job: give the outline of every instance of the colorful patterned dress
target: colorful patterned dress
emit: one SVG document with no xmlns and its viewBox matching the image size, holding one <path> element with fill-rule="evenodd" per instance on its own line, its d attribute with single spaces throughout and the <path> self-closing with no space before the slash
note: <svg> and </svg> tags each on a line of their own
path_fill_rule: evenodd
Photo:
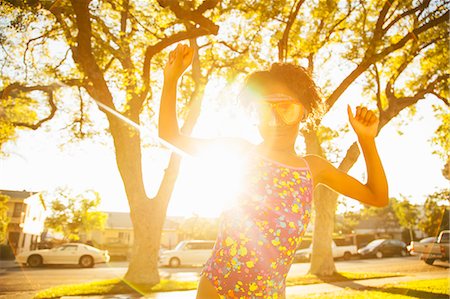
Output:
<svg viewBox="0 0 450 299">
<path fill-rule="evenodd" d="M 215 287 L 221 298 L 283 298 L 285 290 L 285 280 L 293 260 L 295 252 L 310 220 L 310 215 L 313 187 L 312 177 L 309 168 L 293 168 L 258 156 L 244 175 L 246 193 L 242 192 L 236 204 L 222 214 L 221 224 L 218 237 L 215 244 L 212 255 L 201 272 Z"/>
</svg>

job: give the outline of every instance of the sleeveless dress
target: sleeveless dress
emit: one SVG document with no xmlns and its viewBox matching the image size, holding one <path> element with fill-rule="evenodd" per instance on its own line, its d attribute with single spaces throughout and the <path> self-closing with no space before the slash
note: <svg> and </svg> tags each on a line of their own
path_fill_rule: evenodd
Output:
<svg viewBox="0 0 450 299">
<path fill-rule="evenodd" d="M 244 180 L 245 192 L 241 192 L 235 205 L 222 213 L 218 237 L 212 252 L 201 273 L 212 283 L 221 298 L 283 298 L 285 291 L 285 281 L 299 244 L 310 220 L 313 185 L 311 174 L 309 167 L 299 168 L 289 166 L 258 156 L 253 158 L 244 174 Z"/>
</svg>

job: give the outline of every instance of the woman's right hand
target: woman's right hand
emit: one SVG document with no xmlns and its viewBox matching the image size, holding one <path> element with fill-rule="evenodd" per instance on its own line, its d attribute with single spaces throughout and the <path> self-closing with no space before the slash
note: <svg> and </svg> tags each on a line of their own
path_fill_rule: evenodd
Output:
<svg viewBox="0 0 450 299">
<path fill-rule="evenodd" d="M 194 53 L 194 49 L 186 45 L 182 44 L 178 44 L 176 48 L 169 53 L 169 59 L 164 69 L 164 76 L 165 80 L 168 80 L 176 82 L 192 62 Z"/>
</svg>

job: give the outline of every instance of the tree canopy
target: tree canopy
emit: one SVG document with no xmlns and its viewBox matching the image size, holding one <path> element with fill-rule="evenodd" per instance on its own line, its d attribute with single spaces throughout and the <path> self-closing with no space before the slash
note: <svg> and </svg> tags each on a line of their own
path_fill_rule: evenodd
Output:
<svg viewBox="0 0 450 299">
<path fill-rule="evenodd" d="M 86 191 L 77 195 L 72 191 L 59 189 L 54 196 L 47 195 L 46 201 L 48 201 L 50 210 L 45 222 L 46 227 L 55 231 L 63 234 L 65 240 L 70 241 L 76 241 L 80 239 L 80 234 L 89 232 L 96 229 L 102 230 L 106 221 L 107 215 L 104 213 L 97 210 L 100 203 L 101 199 L 98 193 L 93 191 Z"/>
<path fill-rule="evenodd" d="M 7 229 L 10 219 L 8 216 L 8 208 L 7 203 L 9 199 L 9 197 L 5 195 L 1 194 L 0 195 L 0 244 L 4 243 L 6 239 L 6 233 Z"/>
</svg>

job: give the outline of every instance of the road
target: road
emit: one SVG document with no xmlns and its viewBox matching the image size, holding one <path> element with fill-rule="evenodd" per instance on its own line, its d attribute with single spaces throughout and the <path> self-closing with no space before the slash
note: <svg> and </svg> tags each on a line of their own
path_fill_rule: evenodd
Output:
<svg viewBox="0 0 450 299">
<path fill-rule="evenodd" d="M 83 269 L 76 267 L 54 267 L 56 266 L 37 268 L 9 268 L 2 274 L 0 274 L 0 298 L 8 298 L 8 293 L 12 298 L 19 299 L 16 292 L 24 292 L 22 298 L 31 298 L 30 294 L 40 290 L 59 285 L 66 284 L 73 284 L 92 281 L 122 277 L 125 273 L 127 269 L 127 264 L 115 262 L 105 265 L 98 265 L 94 268 L 88 269 Z M 364 272 L 403 273 L 437 271 L 444 271 L 448 273 L 449 267 L 449 263 L 437 262 L 432 267 L 426 264 L 417 257 L 412 256 L 410 257 L 398 257 L 379 259 L 367 259 L 344 261 L 336 261 L 336 267 L 339 272 Z M 162 277 L 167 278 L 192 280 L 199 276 L 200 268 L 181 268 L 177 269 L 161 268 L 160 271 Z M 292 265 L 289 276 L 297 276 L 306 274 L 309 268 L 309 263 L 297 263 Z"/>
</svg>

